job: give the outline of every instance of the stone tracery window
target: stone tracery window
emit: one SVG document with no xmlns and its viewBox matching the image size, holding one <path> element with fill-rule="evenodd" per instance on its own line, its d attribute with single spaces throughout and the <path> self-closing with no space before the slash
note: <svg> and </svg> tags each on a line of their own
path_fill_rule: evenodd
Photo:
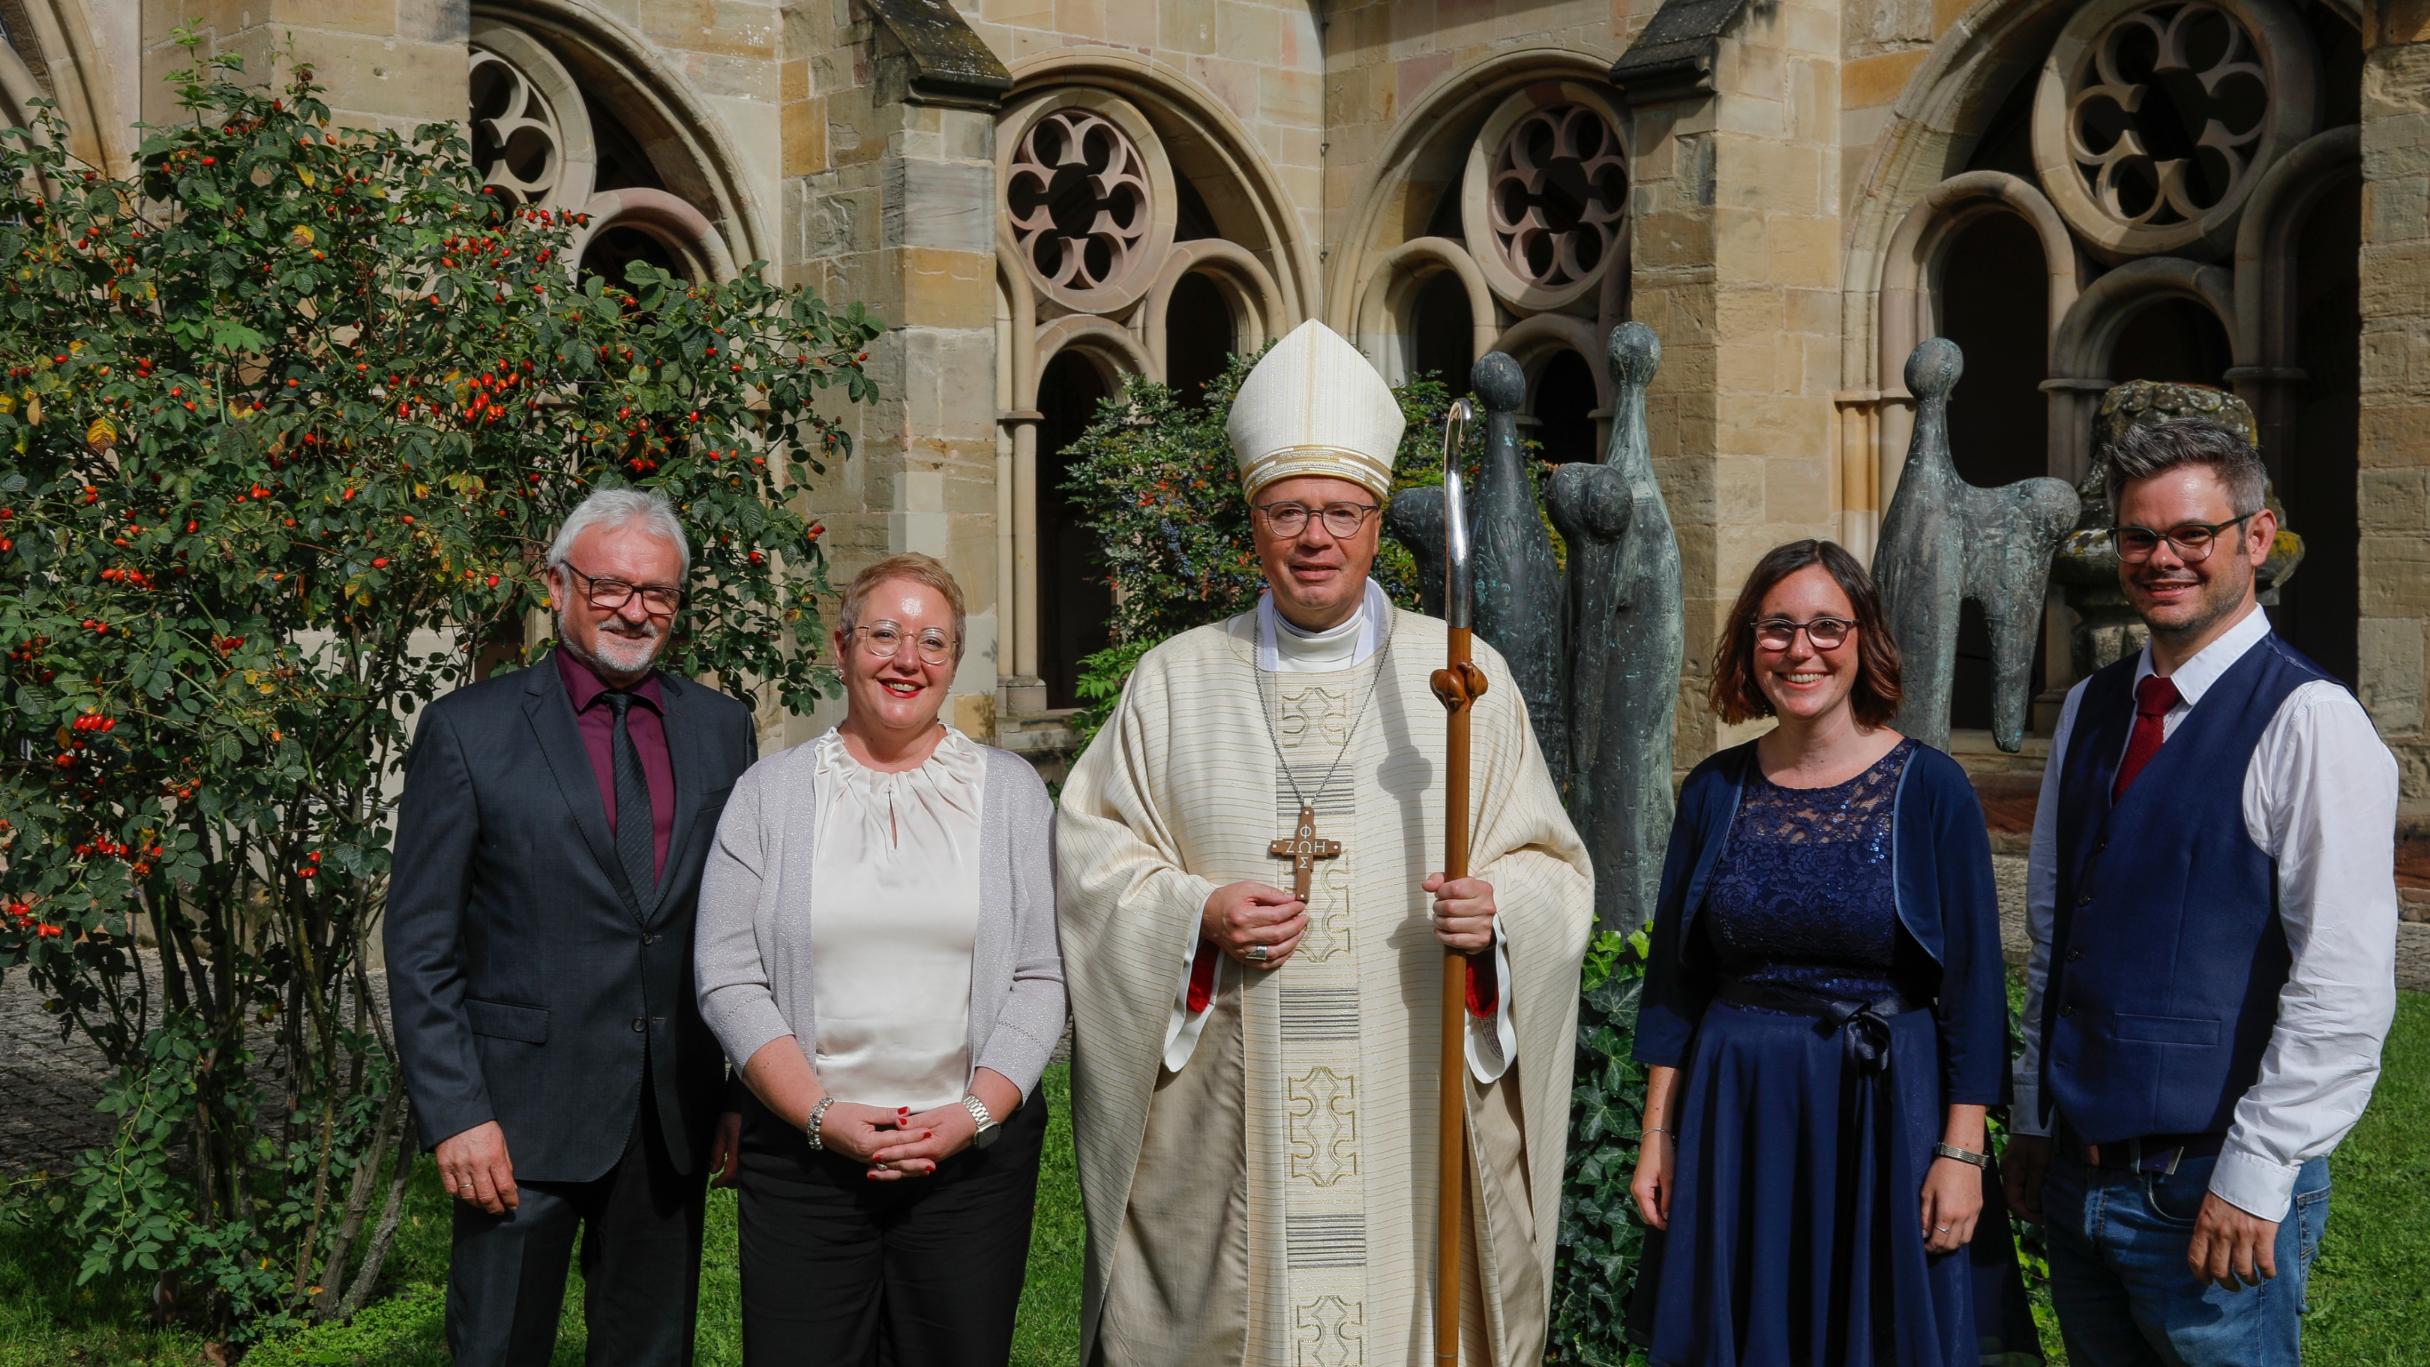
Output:
<svg viewBox="0 0 2430 1367">
<path fill-rule="evenodd" d="M 1625 208 L 1626 172 L 1616 133 L 1597 113 L 1579 104 L 1565 104 L 1532 110 L 1508 131 L 1493 154 L 1487 209 L 1495 249 L 1512 273 L 1536 285 L 1555 289 L 1593 278 L 1615 245 Z"/>
<path fill-rule="evenodd" d="M 693 279 L 728 275 L 735 262 L 718 229 L 699 205 L 665 187 L 669 177 L 633 151 L 639 144 L 591 81 L 580 80 L 552 49 L 511 24 L 478 24 L 469 47 L 468 101 L 474 159 L 486 184 L 517 207 L 557 209 L 587 216 L 573 247 L 580 271 L 621 283 L 628 264 L 640 259 Z"/>
<path fill-rule="evenodd" d="M 1530 85 L 1505 98 L 1487 118 L 1471 144 L 1458 193 L 1462 243 L 1495 294 L 1522 314 L 1565 307 L 1588 296 L 1622 256 L 1628 201 L 1628 171 L 1624 145 L 1613 116 L 1598 97 L 1569 82 Z"/>
<path fill-rule="evenodd" d="M 2243 203 L 2270 163 L 2312 131 L 2317 60 L 2309 33 L 2282 0 L 2097 0 L 2078 9 L 2057 39 L 2036 93 L 2032 135 L 2044 190 L 2088 245 L 2109 258 L 2194 249 L 2214 254 L 2226 246 Z"/>
<path fill-rule="evenodd" d="M 1152 194 L 1146 164 L 1136 144 L 1111 120 L 1082 108 L 1063 108 L 1037 119 L 1023 136 L 1004 184 L 1010 220 L 1024 262 L 1048 288 L 1084 293 L 1123 283 L 1143 266 L 1152 226 Z"/>
</svg>

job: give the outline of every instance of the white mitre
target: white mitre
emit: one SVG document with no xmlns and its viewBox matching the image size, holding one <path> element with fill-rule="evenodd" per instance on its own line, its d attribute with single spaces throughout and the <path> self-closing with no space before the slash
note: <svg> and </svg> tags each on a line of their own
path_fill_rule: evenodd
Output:
<svg viewBox="0 0 2430 1367">
<path fill-rule="evenodd" d="M 1382 499 L 1388 496 L 1404 420 L 1397 401 L 1381 375 L 1348 341 L 1313 319 L 1290 332 L 1253 369 L 1238 390 L 1226 428 L 1247 497 L 1252 500 L 1269 483 L 1300 476 L 1325 476 L 1353 481 Z"/>
</svg>

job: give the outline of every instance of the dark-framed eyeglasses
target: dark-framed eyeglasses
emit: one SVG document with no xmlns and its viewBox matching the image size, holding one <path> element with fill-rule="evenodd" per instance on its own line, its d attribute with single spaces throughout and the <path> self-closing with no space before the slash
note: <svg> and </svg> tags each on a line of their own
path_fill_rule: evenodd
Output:
<svg viewBox="0 0 2430 1367">
<path fill-rule="evenodd" d="M 1344 502 L 1332 503 L 1319 508 L 1293 501 L 1278 501 L 1255 506 L 1255 511 L 1265 518 L 1269 527 L 1276 535 L 1287 538 L 1299 535 L 1305 530 L 1311 517 L 1319 518 L 1329 534 L 1337 538 L 1347 538 L 1357 535 L 1369 517 L 1377 512 L 1380 505 Z"/>
<path fill-rule="evenodd" d="M 1803 622 L 1783 617 L 1756 618 L 1751 622 L 1757 644 L 1766 650 L 1785 651 L 1791 647 L 1798 632 L 1803 631 L 1814 648 L 1819 651 L 1835 650 L 1844 644 L 1858 624 L 1852 620 L 1829 616 L 1820 616 Z"/>
<path fill-rule="evenodd" d="M 864 652 L 873 659 L 890 660 L 897 656 L 906 640 L 910 641 L 918 658 L 928 665 L 944 665 L 952 659 L 954 641 L 950 635 L 938 628 L 926 628 L 914 633 L 891 621 L 879 621 L 853 627 L 850 633 L 859 638 Z"/>
<path fill-rule="evenodd" d="M 2121 561 L 2141 564 L 2155 554 L 2163 540 L 2168 543 L 2182 562 L 2192 564 L 2206 561 L 2218 546 L 2221 532 L 2244 523 L 2262 511 L 2258 509 L 2218 523 L 2187 522 L 2162 531 L 2129 523 L 2116 526 L 2113 532 L 2115 546 Z"/>
<path fill-rule="evenodd" d="M 678 611 L 686 596 L 686 590 L 678 586 L 650 584 L 637 585 L 620 579 L 594 576 L 580 570 L 568 561 L 559 561 L 560 565 L 573 577 L 583 582 L 585 599 L 593 609 L 610 612 L 619 611 L 638 593 L 647 612 L 656 617 L 670 617 Z"/>
</svg>

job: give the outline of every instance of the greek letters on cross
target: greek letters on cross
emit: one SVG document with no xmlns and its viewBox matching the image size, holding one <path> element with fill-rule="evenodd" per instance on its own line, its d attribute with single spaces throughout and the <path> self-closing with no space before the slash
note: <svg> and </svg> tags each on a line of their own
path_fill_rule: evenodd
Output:
<svg viewBox="0 0 2430 1367">
<path fill-rule="evenodd" d="M 1339 841 L 1319 839 L 1314 830 L 1315 815 L 1312 805 L 1303 804 L 1292 836 L 1272 841 L 1269 847 L 1272 857 L 1291 860 L 1293 871 L 1293 895 L 1304 903 L 1309 895 L 1315 860 L 1337 858 L 1343 851 Z"/>
</svg>

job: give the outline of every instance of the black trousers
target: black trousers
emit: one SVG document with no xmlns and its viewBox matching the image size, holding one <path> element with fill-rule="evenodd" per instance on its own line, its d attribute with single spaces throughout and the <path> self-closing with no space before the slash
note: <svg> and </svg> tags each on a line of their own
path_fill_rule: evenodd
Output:
<svg viewBox="0 0 2430 1367">
<path fill-rule="evenodd" d="M 590 1367 L 688 1367 L 693 1356 L 707 1173 L 679 1174 L 672 1164 L 646 1084 L 626 1152 L 605 1176 L 583 1183 L 518 1183 L 519 1207 L 497 1217 L 461 1201 L 455 1207 L 446 1321 L 447 1343 L 459 1367 L 545 1367 L 553 1353 L 571 1257 L 579 1230 Z"/>
<path fill-rule="evenodd" d="M 989 1149 L 967 1149 L 942 1163 L 934 1177 L 904 1181 L 870 1182 L 865 1166 L 833 1153 L 811 1152 L 802 1135 L 753 1100 L 746 1104 L 739 1192 L 739 1251 L 745 1367 L 811 1364 L 828 1367 L 1000 1367 L 1008 1361 L 1025 1271 L 1047 1113 L 1041 1090 L 1025 1100 Z"/>
</svg>

